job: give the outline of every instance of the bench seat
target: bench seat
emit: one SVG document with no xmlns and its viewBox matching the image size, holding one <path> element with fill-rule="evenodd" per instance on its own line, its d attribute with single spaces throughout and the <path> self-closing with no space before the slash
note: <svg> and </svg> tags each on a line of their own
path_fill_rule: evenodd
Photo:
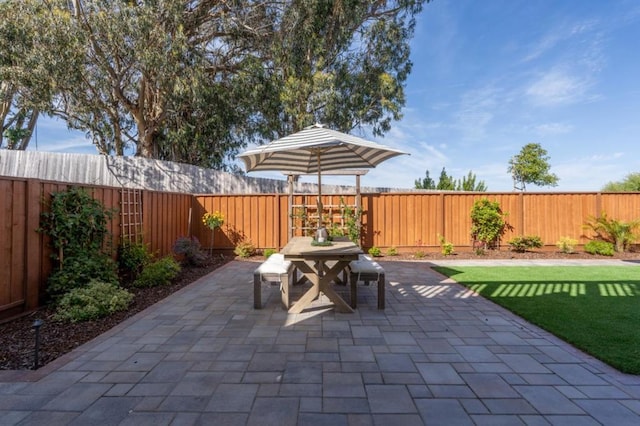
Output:
<svg viewBox="0 0 640 426">
<path fill-rule="evenodd" d="M 292 262 L 284 260 L 284 255 L 277 253 L 270 255 L 254 272 L 254 309 L 262 309 L 261 293 L 262 293 L 261 283 L 280 283 L 280 289 L 283 309 L 289 310 L 290 304 L 290 299 L 289 295 L 290 285 L 295 282 L 295 268 Z"/>
<path fill-rule="evenodd" d="M 371 257 L 364 255 L 359 255 L 359 260 L 350 262 L 349 269 L 349 277 L 351 288 L 351 307 L 355 309 L 357 306 L 357 285 L 358 281 L 363 281 L 367 286 L 371 280 L 377 282 L 378 288 L 378 309 L 385 309 L 385 272 L 381 265 L 374 261 Z"/>
</svg>

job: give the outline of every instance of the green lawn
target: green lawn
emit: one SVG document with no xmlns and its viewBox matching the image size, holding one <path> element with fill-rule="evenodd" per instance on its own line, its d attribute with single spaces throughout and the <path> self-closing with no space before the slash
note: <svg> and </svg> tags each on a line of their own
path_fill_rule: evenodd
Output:
<svg viewBox="0 0 640 426">
<path fill-rule="evenodd" d="M 478 293 L 605 362 L 621 371 L 633 374 L 640 374 L 640 266 L 586 266 L 553 267 L 540 266 L 536 267 L 433 267 L 439 272 L 474 290 Z"/>
</svg>

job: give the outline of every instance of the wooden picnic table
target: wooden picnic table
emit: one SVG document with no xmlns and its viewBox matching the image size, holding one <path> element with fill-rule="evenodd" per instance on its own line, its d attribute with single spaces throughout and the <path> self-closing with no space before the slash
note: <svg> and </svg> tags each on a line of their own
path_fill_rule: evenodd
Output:
<svg viewBox="0 0 640 426">
<path fill-rule="evenodd" d="M 337 312 L 345 312 L 352 313 L 355 311 L 332 289 L 331 284 L 352 260 L 358 260 L 358 256 L 363 253 L 362 249 L 347 238 L 334 240 L 330 246 L 318 246 L 312 245 L 313 238 L 309 237 L 293 237 L 281 251 L 285 259 L 291 261 L 300 272 L 312 283 L 312 287 L 289 309 L 289 313 L 300 313 L 318 297 L 320 292 L 326 295 L 333 303 Z"/>
</svg>

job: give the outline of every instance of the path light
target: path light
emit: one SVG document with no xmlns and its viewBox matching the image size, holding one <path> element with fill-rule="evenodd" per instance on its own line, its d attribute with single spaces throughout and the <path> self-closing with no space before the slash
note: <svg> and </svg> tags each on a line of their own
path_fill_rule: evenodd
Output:
<svg viewBox="0 0 640 426">
<path fill-rule="evenodd" d="M 35 370 L 38 369 L 39 359 L 39 330 L 42 325 L 43 325 L 43 321 L 40 319 L 36 319 L 33 324 L 32 327 L 35 331 L 35 337 L 34 360 L 34 365 L 33 369 Z"/>
</svg>

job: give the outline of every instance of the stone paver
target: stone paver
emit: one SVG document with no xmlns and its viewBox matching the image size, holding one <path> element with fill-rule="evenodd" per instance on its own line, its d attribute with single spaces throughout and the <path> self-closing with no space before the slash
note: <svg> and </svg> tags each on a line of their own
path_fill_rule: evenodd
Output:
<svg viewBox="0 0 640 426">
<path fill-rule="evenodd" d="M 640 425 L 640 378 L 618 372 L 431 270 L 429 262 L 381 262 L 387 273 L 386 310 L 377 311 L 376 286 L 360 286 L 358 308 L 354 314 L 335 313 L 323 295 L 301 314 L 291 315 L 281 309 L 277 286 L 262 286 L 264 309 L 253 310 L 252 262 L 232 262 L 38 371 L 0 372 L 0 425 L 212 425 L 486 425 Z M 453 261 L 441 262 L 447 266 L 474 263 L 488 266 L 487 261 Z M 292 289 L 292 301 L 305 293 L 305 285 Z M 337 292 L 348 298 L 348 287 L 337 286 Z M 546 261 L 525 264 L 566 264 Z M 574 260 L 571 264 L 594 264 Z"/>
</svg>

